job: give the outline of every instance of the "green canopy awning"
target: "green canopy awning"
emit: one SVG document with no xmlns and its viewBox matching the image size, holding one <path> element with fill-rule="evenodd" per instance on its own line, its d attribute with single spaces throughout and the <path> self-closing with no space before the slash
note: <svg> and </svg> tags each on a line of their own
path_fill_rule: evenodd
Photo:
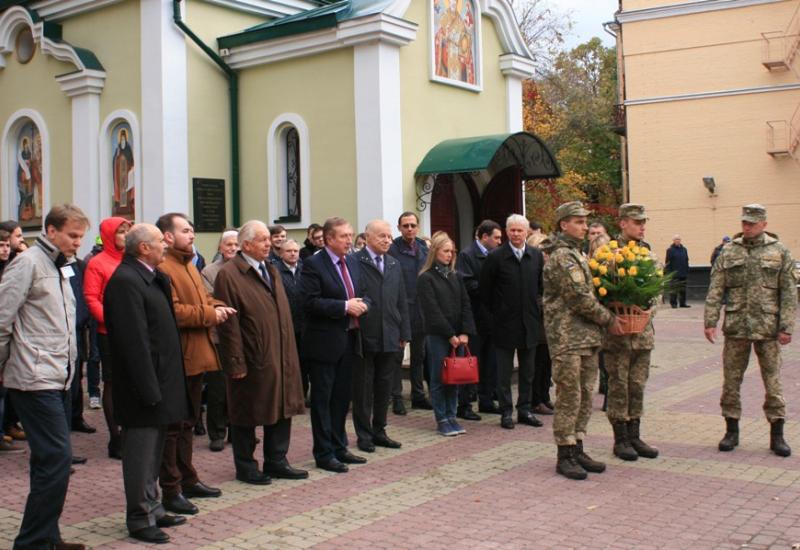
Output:
<svg viewBox="0 0 800 550">
<path fill-rule="evenodd" d="M 541 139 L 531 133 L 520 132 L 512 134 L 503 134 L 446 140 L 438 144 L 429 151 L 416 170 L 416 175 L 458 173 L 487 171 L 491 178 L 502 170 L 516 165 L 520 170 L 522 179 L 528 179 L 560 177 L 562 173 L 555 158 Z"/>
</svg>

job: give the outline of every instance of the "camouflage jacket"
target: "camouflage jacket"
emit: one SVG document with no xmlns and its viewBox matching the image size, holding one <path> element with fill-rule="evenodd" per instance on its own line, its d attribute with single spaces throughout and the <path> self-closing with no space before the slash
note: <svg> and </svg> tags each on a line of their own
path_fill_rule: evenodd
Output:
<svg viewBox="0 0 800 550">
<path fill-rule="evenodd" d="M 717 327 L 724 294 L 727 294 L 723 332 L 726 336 L 754 340 L 776 339 L 778 332 L 792 333 L 794 327 L 796 306 L 798 301 L 793 261 L 789 252 L 773 235 L 764 233 L 752 240 L 745 240 L 740 234 L 724 247 L 712 267 L 710 285 L 706 299 L 704 324 L 706 328 Z"/>
<path fill-rule="evenodd" d="M 616 336 L 606 333 L 603 345 L 604 350 L 617 353 L 629 350 L 652 350 L 654 347 L 654 335 L 653 318 L 656 308 L 653 306 L 650 320 L 642 333 Z M 637 241 L 637 246 L 644 246 L 651 250 L 651 256 L 657 261 L 648 242 L 643 241 Z M 626 239 L 621 235 L 616 238 L 620 246 L 626 246 L 630 239 Z"/>
<path fill-rule="evenodd" d="M 544 251 L 549 256 L 543 271 L 543 297 L 545 330 L 550 352 L 552 356 L 574 350 L 597 347 L 602 344 L 603 327 L 613 323 L 613 315 L 599 303 L 594 290 L 590 268 L 580 249 L 581 243 L 562 234 L 557 234 L 549 238 Z"/>
</svg>

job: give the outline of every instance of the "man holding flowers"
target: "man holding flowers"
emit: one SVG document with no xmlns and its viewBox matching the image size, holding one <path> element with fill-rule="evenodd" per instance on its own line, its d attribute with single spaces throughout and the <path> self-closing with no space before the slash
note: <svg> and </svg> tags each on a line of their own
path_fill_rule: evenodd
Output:
<svg viewBox="0 0 800 550">
<path fill-rule="evenodd" d="M 581 252 L 581 246 L 588 229 L 587 220 L 589 213 L 578 200 L 558 206 L 555 218 L 556 232 L 542 247 L 549 257 L 543 271 L 543 298 L 545 330 L 552 360 L 552 376 L 557 392 L 553 425 L 554 436 L 558 449 L 556 472 L 570 479 L 586 479 L 587 471 L 598 473 L 605 471 L 605 464 L 590 458 L 583 450 L 583 442 L 591 412 L 591 400 L 598 369 L 598 354 L 602 341 L 603 326 L 613 334 L 621 334 L 621 325 L 615 315 L 601 305 L 596 294 L 591 271 L 587 261 Z"/>
</svg>

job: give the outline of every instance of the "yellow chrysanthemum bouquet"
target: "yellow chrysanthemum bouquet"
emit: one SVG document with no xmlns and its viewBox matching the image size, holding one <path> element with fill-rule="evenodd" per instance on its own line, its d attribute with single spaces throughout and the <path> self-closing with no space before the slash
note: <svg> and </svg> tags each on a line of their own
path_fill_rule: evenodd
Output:
<svg viewBox="0 0 800 550">
<path fill-rule="evenodd" d="M 600 302 L 617 313 L 628 326 L 627 333 L 641 332 L 649 319 L 649 311 L 668 285 L 672 275 L 665 274 L 648 248 L 637 245 L 634 240 L 621 247 L 618 242 L 613 240 L 598 249 L 588 263 L 593 275 L 593 280 Z"/>
</svg>

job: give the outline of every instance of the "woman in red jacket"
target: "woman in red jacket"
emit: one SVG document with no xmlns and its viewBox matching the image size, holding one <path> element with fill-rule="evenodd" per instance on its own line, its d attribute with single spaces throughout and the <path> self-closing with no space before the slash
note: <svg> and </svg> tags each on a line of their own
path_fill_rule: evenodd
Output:
<svg viewBox="0 0 800 550">
<path fill-rule="evenodd" d="M 110 346 L 104 321 L 103 306 L 104 291 L 109 279 L 121 262 L 124 254 L 125 237 L 131 226 L 131 222 L 121 217 L 110 217 L 100 223 L 100 232 L 103 245 L 103 250 L 89 260 L 84 277 L 84 295 L 91 314 L 97 321 L 98 341 L 101 356 L 103 389 L 102 398 L 104 412 L 110 435 L 108 446 L 109 458 L 121 459 L 120 442 L 120 433 L 118 427 L 114 421 L 112 399 L 111 381 L 112 363 Z"/>
</svg>

